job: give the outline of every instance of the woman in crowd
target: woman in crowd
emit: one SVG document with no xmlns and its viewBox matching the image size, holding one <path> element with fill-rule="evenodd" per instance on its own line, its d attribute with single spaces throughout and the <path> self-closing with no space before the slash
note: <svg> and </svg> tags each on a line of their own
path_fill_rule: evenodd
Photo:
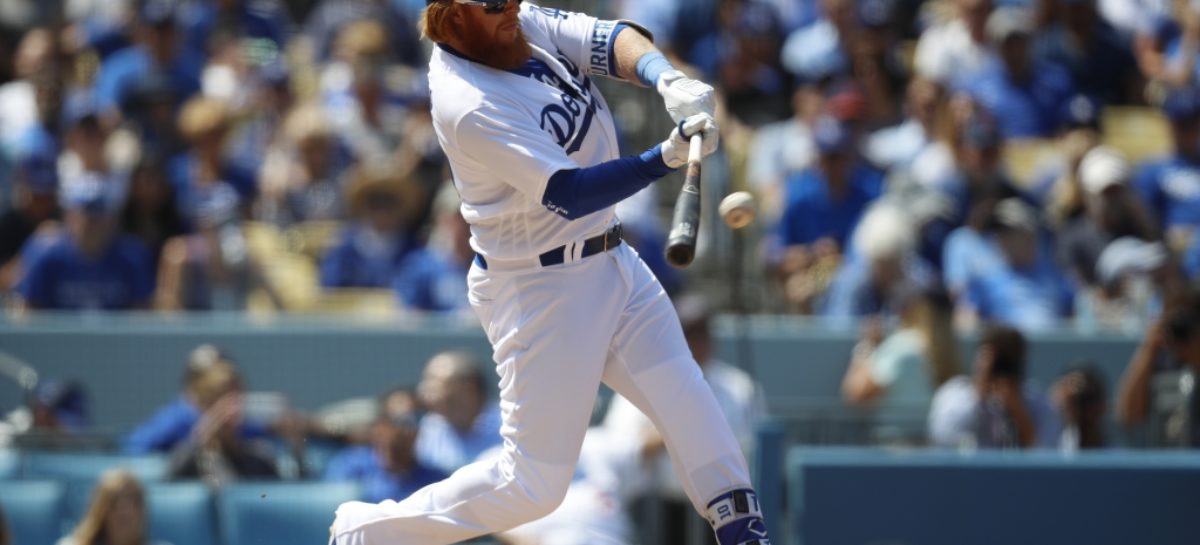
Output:
<svg viewBox="0 0 1200 545">
<path fill-rule="evenodd" d="M 85 515 L 73 532 L 59 540 L 58 545 L 170 545 L 163 542 L 150 540 L 147 535 L 147 516 L 144 490 L 135 476 L 124 470 L 110 470 L 102 475 L 96 486 L 91 502 Z"/>
</svg>

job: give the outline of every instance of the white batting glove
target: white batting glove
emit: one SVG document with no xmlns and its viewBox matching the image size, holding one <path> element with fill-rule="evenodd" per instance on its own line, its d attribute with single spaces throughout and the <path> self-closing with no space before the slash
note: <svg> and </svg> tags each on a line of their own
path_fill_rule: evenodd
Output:
<svg viewBox="0 0 1200 545">
<path fill-rule="evenodd" d="M 719 143 L 719 131 L 715 119 L 710 115 L 702 113 L 691 116 L 679 123 L 668 138 L 661 144 L 661 148 L 664 161 L 667 166 L 674 169 L 679 168 L 687 163 L 690 144 L 690 137 L 698 132 L 702 134 L 702 157 L 707 157 L 716 151 Z"/>
<path fill-rule="evenodd" d="M 671 70 L 661 74 L 657 83 L 657 90 L 662 95 L 667 111 L 674 122 L 678 123 L 697 114 L 705 114 L 715 118 L 715 100 L 713 87 L 701 81 L 689 78 L 682 72 L 677 70 Z"/>
</svg>

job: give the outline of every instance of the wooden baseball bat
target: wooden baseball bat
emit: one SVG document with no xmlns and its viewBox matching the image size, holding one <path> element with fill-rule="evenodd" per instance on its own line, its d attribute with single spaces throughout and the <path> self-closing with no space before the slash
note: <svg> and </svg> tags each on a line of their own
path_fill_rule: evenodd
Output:
<svg viewBox="0 0 1200 545">
<path fill-rule="evenodd" d="M 694 259 L 696 241 L 700 223 L 700 195 L 702 148 L 703 144 L 701 135 L 698 131 L 695 135 L 691 136 L 685 180 L 674 208 L 671 231 L 668 236 L 666 251 L 666 259 L 673 266 L 680 268 L 688 267 Z"/>
</svg>

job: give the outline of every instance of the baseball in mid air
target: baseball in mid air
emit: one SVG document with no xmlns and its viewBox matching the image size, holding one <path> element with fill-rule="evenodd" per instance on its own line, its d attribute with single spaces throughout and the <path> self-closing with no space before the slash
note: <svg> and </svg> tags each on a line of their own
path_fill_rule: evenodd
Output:
<svg viewBox="0 0 1200 545">
<path fill-rule="evenodd" d="M 741 229 L 752 223 L 755 219 L 756 209 L 754 198 L 748 191 L 738 191 L 728 195 L 720 202 L 718 210 L 725 223 L 732 229 Z"/>
</svg>

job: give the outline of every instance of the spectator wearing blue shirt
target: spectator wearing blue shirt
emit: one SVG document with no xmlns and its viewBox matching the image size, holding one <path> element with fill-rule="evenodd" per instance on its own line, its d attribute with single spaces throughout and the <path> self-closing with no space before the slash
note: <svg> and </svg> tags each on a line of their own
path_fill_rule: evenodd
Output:
<svg viewBox="0 0 1200 545">
<path fill-rule="evenodd" d="M 170 178 L 178 205 L 190 228 L 195 228 L 198 220 L 199 208 L 212 194 L 226 191 L 222 186 L 233 189 L 240 199 L 239 217 L 245 216 L 255 195 L 258 191 L 256 175 L 253 171 L 228 159 L 225 155 L 225 144 L 232 122 L 228 104 L 215 98 L 197 97 L 187 102 L 181 110 L 178 122 L 180 134 L 192 146 L 188 152 L 173 159 L 168 167 Z"/>
<path fill-rule="evenodd" d="M 320 282 L 324 288 L 392 288 L 402 262 L 417 246 L 409 227 L 422 203 L 419 197 L 419 190 L 410 179 L 378 167 L 360 166 L 351 173 L 347 188 L 349 205 L 355 221 L 345 228 L 336 244 L 327 251 L 320 262 Z"/>
<path fill-rule="evenodd" d="M 185 36 L 185 42 L 188 48 L 202 55 L 209 55 L 218 41 L 254 40 L 257 53 L 268 59 L 283 54 L 290 29 L 290 22 L 282 5 L 274 1 L 248 0 L 191 1 L 181 12 L 179 23 Z"/>
<path fill-rule="evenodd" d="M 1058 17 L 1049 27 L 1039 32 L 1035 39 L 1036 56 L 1046 61 L 1060 65 L 1069 71 L 1080 92 L 1097 97 L 1110 104 L 1127 103 L 1139 96 L 1142 91 L 1136 85 L 1141 82 L 1133 56 L 1128 45 L 1111 25 L 1098 15 L 1097 0 L 1065 0 L 1058 3 Z"/>
<path fill-rule="evenodd" d="M 786 246 L 809 245 L 825 238 L 830 239 L 843 249 L 851 233 L 868 204 L 882 194 L 882 174 L 860 161 L 855 152 L 853 140 L 846 125 L 831 117 L 823 117 L 813 125 L 814 137 L 819 154 L 816 167 L 793 177 L 786 182 L 787 205 L 779 226 L 782 243 Z"/>
<path fill-rule="evenodd" d="M 13 206 L 0 214 L 0 294 L 12 288 L 20 274 L 21 264 L 20 256 L 22 248 L 43 222 L 57 218 L 59 214 L 57 191 L 58 180 L 56 166 L 57 146 L 42 130 L 36 133 L 47 137 L 19 154 L 16 167 Z"/>
<path fill-rule="evenodd" d="M 1074 289 L 1056 263 L 1051 244 L 1040 232 L 1036 211 L 1020 199 L 1010 198 L 1000 202 L 994 207 L 990 238 L 1002 259 L 998 266 L 974 269 L 974 274 L 966 280 L 965 292 L 959 302 L 982 321 L 1000 323 L 1026 330 L 1034 330 L 1053 326 L 1072 315 Z"/>
<path fill-rule="evenodd" d="M 320 0 L 320 2 L 308 17 L 304 31 L 315 47 L 317 59 L 322 62 L 326 62 L 333 56 L 334 44 L 339 33 L 347 26 L 359 21 L 377 21 L 388 29 L 388 61 L 398 62 L 411 66 L 416 66 L 424 61 L 424 55 L 417 29 L 417 25 L 408 19 L 404 10 L 393 5 L 387 0 Z"/>
<path fill-rule="evenodd" d="M 430 466 L 449 473 L 476 460 L 486 450 L 502 444 L 498 405 L 489 404 L 483 371 L 472 355 L 460 351 L 438 353 L 428 362 L 417 390 L 421 401 L 430 411 L 421 419 L 416 448 L 418 459 Z"/>
<path fill-rule="evenodd" d="M 176 18 L 179 11 L 178 0 L 146 0 L 140 9 L 135 34 L 135 45 L 112 54 L 101 65 L 95 84 L 96 97 L 104 114 L 111 117 L 127 106 L 140 82 L 154 76 L 164 78 L 177 100 L 185 99 L 200 90 L 200 77 L 204 64 L 204 58 L 183 45 Z"/>
<path fill-rule="evenodd" d="M 989 63 L 978 76 L 964 83 L 966 90 L 982 105 L 994 115 L 1003 134 L 1009 138 L 1027 138 L 1048 137 L 1055 133 L 1057 122 L 1064 105 L 1074 93 L 1074 86 L 1069 72 L 1055 64 L 1036 60 L 1031 51 L 1032 20 L 1022 9 L 1005 7 L 995 10 L 988 19 L 987 32 L 998 53 L 999 62 Z"/>
<path fill-rule="evenodd" d="M 1196 237 L 1196 230 L 1200 225 L 1200 88 L 1191 85 L 1174 89 L 1168 94 L 1161 106 L 1170 123 L 1173 152 L 1166 157 L 1150 161 L 1141 165 L 1135 175 L 1134 186 L 1150 210 L 1151 214 L 1160 221 L 1169 246 L 1176 250 L 1188 247 Z"/>
<path fill-rule="evenodd" d="M 154 291 L 154 265 L 146 248 L 138 239 L 118 233 L 115 212 L 119 204 L 114 196 L 116 182 L 89 172 L 65 181 L 61 194 L 62 205 L 65 210 L 65 230 L 46 242 L 44 247 L 30 255 L 17 290 L 26 306 L 37 309 L 80 310 L 123 310 L 147 307 Z"/>
<path fill-rule="evenodd" d="M 447 183 L 435 201 L 436 212 L 433 218 L 435 222 L 427 246 L 410 252 L 401 262 L 395 277 L 393 287 L 401 304 L 408 309 L 439 312 L 464 311 L 470 308 L 467 295 L 466 274 L 476 253 L 470 245 L 470 228 L 459 212 L 457 192 Z"/>
<path fill-rule="evenodd" d="M 449 473 L 427 466 L 418 460 L 415 450 L 419 420 L 415 393 L 406 389 L 396 389 L 381 398 L 377 417 L 370 430 L 370 444 L 351 447 L 335 455 L 328 463 L 324 476 L 325 481 L 357 482 L 361 489 L 360 501 L 376 503 L 387 500 L 400 501 L 425 486 L 446 478 Z"/>
<path fill-rule="evenodd" d="M 122 451 L 128 454 L 138 455 L 169 452 L 189 437 L 204 411 L 216 401 L 212 394 L 201 387 L 205 374 L 217 367 L 233 369 L 236 377 L 236 363 L 218 347 L 210 344 L 204 344 L 192 349 L 185 366 L 183 392 L 173 401 L 159 409 L 147 420 L 136 427 L 122 442 Z M 266 426 L 256 422 L 243 421 L 240 433 L 247 438 L 263 437 L 269 433 Z"/>
<path fill-rule="evenodd" d="M 784 189 L 787 203 L 777 229 L 777 240 L 782 248 L 780 271 L 784 279 L 788 300 L 797 312 L 808 313 L 815 311 L 819 300 L 827 287 L 830 270 L 845 253 L 849 237 L 868 205 L 882 193 L 882 175 L 860 160 L 854 148 L 854 142 L 846 125 L 831 117 L 820 117 L 813 123 L 813 135 L 818 153 L 816 166 L 788 179 Z"/>
</svg>

